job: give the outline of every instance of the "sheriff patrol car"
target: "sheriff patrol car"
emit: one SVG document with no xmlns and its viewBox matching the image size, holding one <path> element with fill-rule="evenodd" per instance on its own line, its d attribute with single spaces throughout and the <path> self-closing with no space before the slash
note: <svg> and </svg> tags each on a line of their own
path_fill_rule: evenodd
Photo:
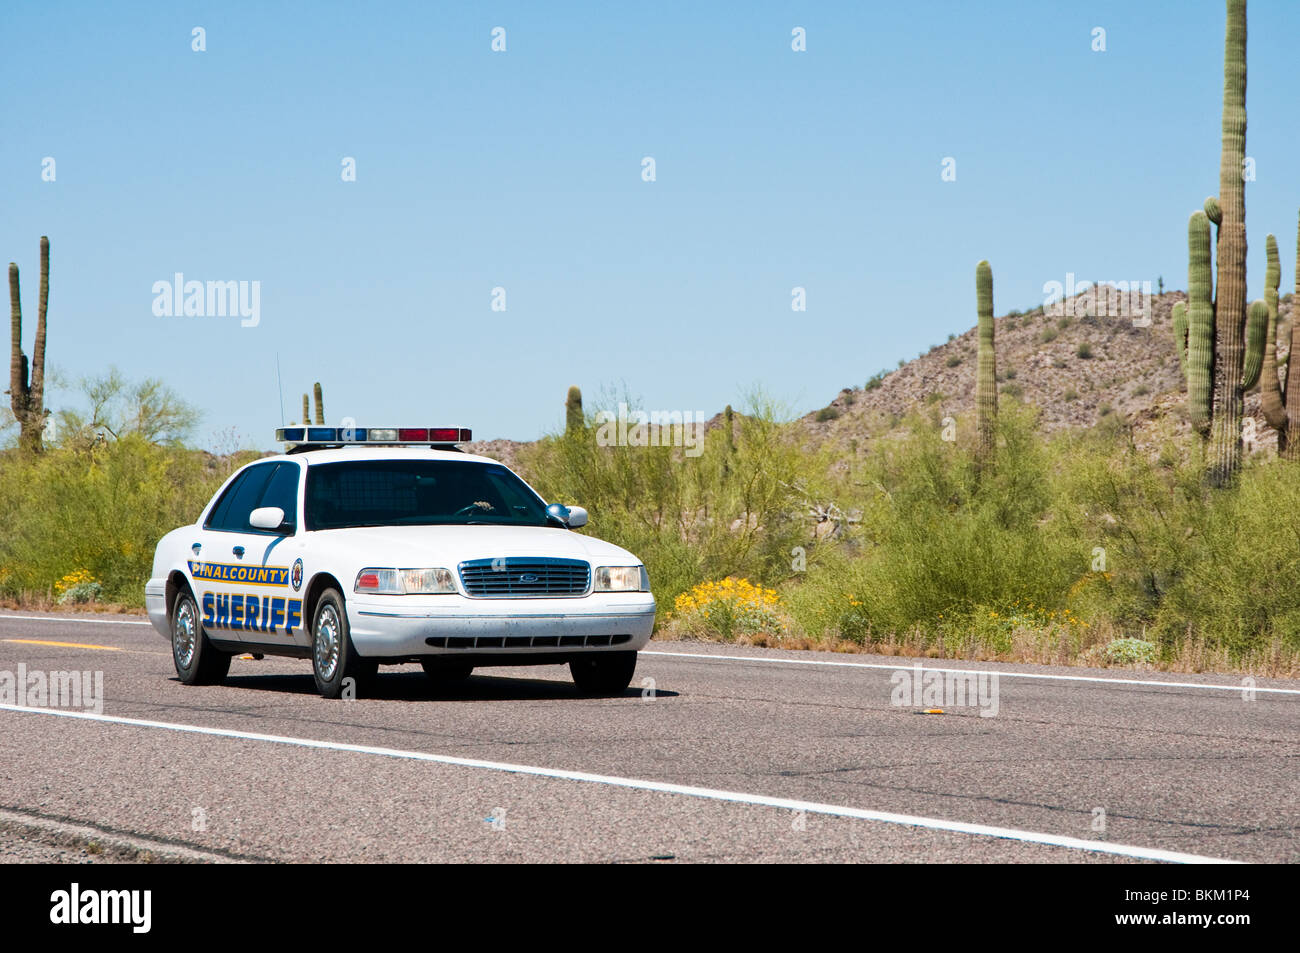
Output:
<svg viewBox="0 0 1300 953">
<path fill-rule="evenodd" d="M 172 531 L 159 542 L 145 596 L 150 621 L 171 643 L 176 672 L 185 684 L 212 684 L 226 677 L 234 653 L 311 658 L 317 688 L 326 698 L 363 688 L 382 664 L 419 662 L 432 680 L 443 685 L 467 678 L 474 668 L 495 665 L 568 664 L 580 692 L 619 695 L 629 686 L 638 653 L 651 636 L 656 607 L 645 568 L 631 552 L 574 531 L 588 522 L 585 509 L 546 502 L 516 474 L 496 460 L 464 453 L 456 445 L 472 438 L 469 429 L 290 427 L 275 432 L 288 451 L 240 468 L 219 490 L 194 524 Z"/>
</svg>

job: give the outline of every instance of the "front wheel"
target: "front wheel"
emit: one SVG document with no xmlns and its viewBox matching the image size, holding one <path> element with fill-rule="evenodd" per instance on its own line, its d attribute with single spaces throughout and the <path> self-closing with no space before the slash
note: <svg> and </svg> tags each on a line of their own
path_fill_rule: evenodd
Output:
<svg viewBox="0 0 1300 953">
<path fill-rule="evenodd" d="M 377 663 L 359 656 L 352 642 L 342 595 L 337 589 L 328 589 L 322 595 L 317 605 L 312 624 L 312 651 L 313 671 L 317 688 L 323 698 L 340 698 L 351 685 L 355 697 L 363 687 L 368 687 L 377 672 Z"/>
<path fill-rule="evenodd" d="M 620 695 L 628 688 L 636 666 L 637 652 L 595 653 L 569 662 L 574 683 L 580 692 L 590 695 L 613 696 Z"/>
<path fill-rule="evenodd" d="M 189 685 L 206 685 L 221 683 L 228 673 L 232 656 L 215 648 L 204 633 L 194 595 L 186 588 L 178 594 L 173 607 L 171 628 L 174 666 L 182 683 Z"/>
</svg>

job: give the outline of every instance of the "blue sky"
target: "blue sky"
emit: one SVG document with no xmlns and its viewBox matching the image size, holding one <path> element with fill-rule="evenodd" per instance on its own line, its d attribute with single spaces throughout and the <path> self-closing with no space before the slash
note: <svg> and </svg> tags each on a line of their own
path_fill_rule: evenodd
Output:
<svg viewBox="0 0 1300 953">
<path fill-rule="evenodd" d="M 1052 279 L 1151 280 L 1186 287 L 1186 216 L 1218 188 L 1223 2 L 755 3 L 59 4 L 9 1 L 0 13 L 1 257 L 23 269 L 28 351 L 35 317 L 38 236 L 52 239 L 49 359 L 69 382 L 114 363 L 130 377 L 159 376 L 204 412 L 196 443 L 233 426 L 250 446 L 269 447 L 280 416 L 276 355 L 290 421 L 313 380 L 323 382 L 330 422 L 473 426 L 476 436 L 530 439 L 561 425 L 566 387 L 627 389 L 647 408 L 716 411 L 758 386 L 799 413 L 974 324 L 974 264 L 993 263 L 996 312 L 1034 307 Z M 1247 186 L 1249 294 L 1262 293 L 1264 234 L 1279 235 L 1285 292 L 1293 289 L 1299 184 L 1293 55 L 1300 3 L 1253 1 L 1249 15 L 1248 149 L 1258 178 Z M 179 271 L 188 279 L 261 282 L 260 324 L 245 328 L 236 317 L 155 317 L 152 286 Z M 791 312 L 792 287 L 807 288 L 807 312 Z M 792 28 L 806 28 L 807 52 L 791 51 Z M 356 182 L 340 181 L 343 157 L 356 158 Z M 506 28 L 506 52 L 491 51 L 491 30 Z M 941 181 L 941 161 L 956 158 L 957 181 Z M 506 312 L 491 310 L 493 287 L 506 288 Z M 657 181 L 642 181 L 642 157 L 655 158 Z M 193 27 L 205 28 L 207 51 L 191 50 Z M 44 157 L 56 159 L 56 181 L 41 181 Z M 1106 29 L 1106 52 L 1091 51 L 1096 26 Z"/>
</svg>

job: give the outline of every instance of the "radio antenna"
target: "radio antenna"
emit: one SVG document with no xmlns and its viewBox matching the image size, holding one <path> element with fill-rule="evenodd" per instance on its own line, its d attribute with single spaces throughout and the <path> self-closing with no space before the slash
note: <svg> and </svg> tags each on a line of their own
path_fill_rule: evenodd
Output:
<svg viewBox="0 0 1300 953">
<path fill-rule="evenodd" d="M 281 418 L 281 426 L 284 426 L 284 417 L 283 400 L 282 387 L 279 358 L 278 352 L 276 352 L 277 382 L 277 387 L 279 391 L 280 414 Z"/>
</svg>

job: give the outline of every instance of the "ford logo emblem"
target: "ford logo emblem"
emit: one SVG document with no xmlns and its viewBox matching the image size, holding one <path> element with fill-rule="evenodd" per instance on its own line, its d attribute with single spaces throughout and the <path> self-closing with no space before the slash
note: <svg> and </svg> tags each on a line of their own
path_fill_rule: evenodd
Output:
<svg viewBox="0 0 1300 953">
<path fill-rule="evenodd" d="M 539 577 L 535 574 L 520 574 L 519 581 L 520 583 L 529 584 L 535 583 L 539 581 Z"/>
</svg>

